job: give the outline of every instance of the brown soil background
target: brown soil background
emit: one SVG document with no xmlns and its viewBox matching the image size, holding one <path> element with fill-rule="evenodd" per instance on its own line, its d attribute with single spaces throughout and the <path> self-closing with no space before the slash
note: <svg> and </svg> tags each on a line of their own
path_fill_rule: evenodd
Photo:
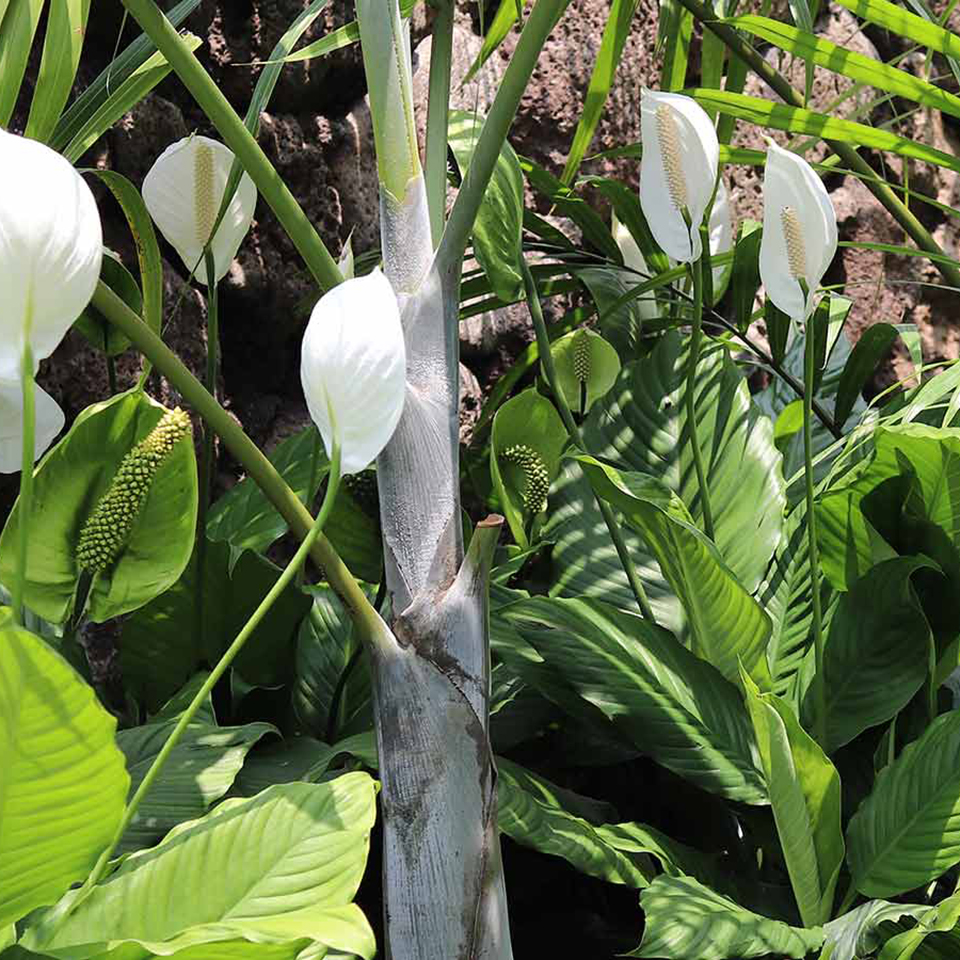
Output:
<svg viewBox="0 0 960 960">
<path fill-rule="evenodd" d="M 335 255 L 351 233 L 357 254 L 377 246 L 377 183 L 360 50 L 353 46 L 320 61 L 287 65 L 261 123 L 260 143 Z M 298 377 L 299 343 L 315 291 L 293 247 L 261 199 L 254 225 L 221 289 L 222 393 L 227 407 L 256 441 L 267 448 L 308 422 Z M 543 51 L 511 132 L 512 146 L 559 175 L 574 133 L 609 10 L 609 0 L 574 0 Z M 925 362 L 957 358 L 959 343 L 956 294 L 942 289 L 938 273 L 923 259 L 842 249 L 826 282 L 845 282 L 856 302 L 846 331 L 853 341 L 871 322 L 916 323 L 921 329 Z M 197 54 L 237 111 L 244 113 L 259 72 L 252 62 L 268 58 L 275 43 L 305 5 L 305 0 L 205 0 L 184 25 L 204 41 Z M 88 152 L 81 165 L 117 169 L 139 186 L 154 159 L 169 143 L 193 131 L 216 136 L 207 119 L 172 75 Z M 656 0 L 642 0 L 591 153 L 638 141 L 640 86 L 658 83 L 660 63 L 656 50 Z M 514 307 L 463 324 L 463 424 L 467 431 L 489 386 L 531 336 L 524 309 Z M 818 69 L 810 106 L 877 125 L 904 113 L 895 130 L 956 155 L 960 143 L 960 122 L 904 103 L 875 103 L 875 92 L 864 89 L 834 105 L 852 86 L 850 82 Z M 74 331 L 42 368 L 40 382 L 64 407 L 68 420 L 108 393 L 105 360 Z M 185 284 L 185 271 L 173 251 L 162 242 L 165 259 L 166 340 L 197 374 L 205 352 L 203 287 Z M 470 85 L 459 83 L 481 46 L 478 4 L 461 3 L 454 32 L 454 105 L 485 112 L 517 39 L 513 33 Z M 839 215 L 841 239 L 901 244 L 902 232 L 859 182 L 836 174 L 826 181 Z M 878 30 L 861 31 L 847 10 L 826 4 L 817 26 L 819 34 L 858 52 L 887 59 L 904 51 L 898 39 Z M 86 85 L 111 59 L 123 21 L 118 0 L 102 0 L 92 11 L 78 86 Z M 954 208 L 959 198 L 958 176 L 927 165 L 867 154 L 874 168 L 909 178 L 913 187 Z M 728 167 L 725 172 L 737 219 L 760 216 L 760 180 L 753 168 Z M 425 118 L 430 10 L 421 4 L 412 20 L 421 124 Z M 107 244 L 133 266 L 133 250 L 122 214 L 102 189 L 98 193 Z M 950 255 L 957 255 L 960 227 L 934 208 L 916 202 L 914 210 Z M 353 19 L 352 3 L 336 0 L 304 36 L 304 44 Z M 639 175 L 635 161 L 586 162 L 584 172 L 614 174 L 635 188 Z M 898 351 L 879 373 L 875 389 L 911 372 L 905 351 Z M 772 51 L 767 55 L 798 87 L 803 85 L 803 65 Z M 120 388 L 132 385 L 141 361 L 132 352 L 119 359 Z M 169 405 L 180 401 L 175 390 L 155 374 L 150 391 Z M 14 496 L 16 477 L 0 478 L 0 516 Z M 740 125 L 736 145 L 762 146 L 760 131 Z M 927 68 L 923 55 L 910 54 L 900 65 L 919 74 Z M 699 41 L 695 36 L 687 83 L 697 83 Z M 236 472 L 223 458 L 220 487 L 230 485 Z M 761 83 L 751 79 L 746 92 L 775 99 Z M 945 62 L 934 59 L 934 76 L 949 77 Z M 125 24 L 123 45 L 135 35 L 134 24 Z M 497 6 L 490 2 L 483 13 L 488 23 Z"/>
</svg>

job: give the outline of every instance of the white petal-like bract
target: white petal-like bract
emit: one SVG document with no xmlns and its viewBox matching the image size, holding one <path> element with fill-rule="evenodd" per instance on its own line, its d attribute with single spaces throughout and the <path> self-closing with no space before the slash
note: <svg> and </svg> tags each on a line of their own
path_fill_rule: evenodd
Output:
<svg viewBox="0 0 960 960">
<path fill-rule="evenodd" d="M 625 282 L 632 287 L 647 281 L 652 276 L 641 250 L 626 226 L 620 222 L 614 213 L 612 219 L 612 230 L 613 236 L 621 252 L 625 266 L 636 272 L 634 275 L 625 274 Z M 653 290 L 637 298 L 634 302 L 642 320 L 652 320 L 660 314 Z"/>
<path fill-rule="evenodd" d="M 325 294 L 314 308 L 302 341 L 301 376 L 308 409 L 321 434 L 329 456 L 335 440 L 340 444 L 342 474 L 359 473 L 376 459 L 393 434 L 402 413 L 406 388 L 406 354 L 398 304 L 392 286 L 379 268 L 365 277 L 346 280 Z"/>
<path fill-rule="evenodd" d="M 193 135 L 169 145 L 155 162 L 144 179 L 142 193 L 148 211 L 163 235 L 177 251 L 189 272 L 193 271 L 196 278 L 205 284 L 207 277 L 203 261 L 203 250 L 209 238 L 222 201 L 234 155 L 224 144 L 202 135 Z M 211 245 L 217 281 L 225 276 L 252 222 L 257 200 L 257 189 L 248 174 L 244 172 Z"/>
<path fill-rule="evenodd" d="M 822 180 L 803 158 L 778 146 L 771 141 L 767 152 L 763 186 L 764 217 L 759 263 L 761 279 L 767 295 L 779 309 L 794 319 L 805 319 L 814 309 L 814 296 L 836 252 L 838 239 L 836 213 Z M 809 296 L 804 299 L 798 277 L 804 278 Z"/>
<path fill-rule="evenodd" d="M 734 243 L 734 234 L 731 210 L 728 193 L 723 177 L 719 177 L 708 224 L 710 252 L 712 256 L 732 251 Z M 715 298 L 726 275 L 732 271 L 732 265 L 712 267 L 712 280 Z"/>
<path fill-rule="evenodd" d="M 0 130 L 0 257 L 0 380 L 20 380 L 24 347 L 29 341 L 35 363 L 52 353 L 91 298 L 99 277 L 102 252 L 102 231 L 98 211 L 91 190 L 73 167 L 60 155 L 41 143 Z"/>
<path fill-rule="evenodd" d="M 19 380 L 0 380 L 0 473 L 14 473 L 20 471 L 22 462 L 23 420 L 22 386 Z M 39 458 L 63 428 L 65 420 L 63 412 L 54 399 L 39 386 L 35 386 L 35 460 Z"/>
<path fill-rule="evenodd" d="M 681 264 L 698 260 L 702 251 L 699 230 L 717 182 L 719 157 L 719 143 L 712 121 L 695 100 L 680 94 L 658 92 L 643 88 L 641 104 L 641 127 L 642 149 L 640 180 L 640 203 L 652 234 L 665 253 Z M 682 213 L 685 208 L 690 218 L 689 229 Z"/>
</svg>

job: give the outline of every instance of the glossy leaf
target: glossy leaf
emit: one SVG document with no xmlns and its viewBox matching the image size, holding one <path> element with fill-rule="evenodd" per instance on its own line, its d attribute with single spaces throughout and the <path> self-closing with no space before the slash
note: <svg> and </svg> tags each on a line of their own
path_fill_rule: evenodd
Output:
<svg viewBox="0 0 960 960">
<path fill-rule="evenodd" d="M 818 745 L 801 727 L 791 707 L 783 700 L 771 694 L 761 694 L 749 676 L 742 674 L 745 694 L 770 795 L 771 804 L 782 851 L 801 917 L 806 927 L 813 927 L 826 922 L 832 915 L 835 888 L 844 857 L 844 843 L 841 828 L 841 802 L 840 779 L 834 766 Z"/>
<path fill-rule="evenodd" d="M 918 917 L 930 908 L 923 906 L 894 903 L 878 900 L 872 900 L 825 924 L 825 948 L 831 948 L 830 960 L 859 960 L 877 954 L 884 938 L 881 932 L 881 923 L 898 921 L 901 917 Z"/>
<path fill-rule="evenodd" d="M 37 907 L 54 902 L 75 881 L 84 878 L 109 842 L 123 814 L 129 781 L 121 752 L 114 746 L 115 719 L 101 706 L 93 691 L 63 658 L 37 636 L 13 625 L 9 608 L 0 608 L 0 819 L 0 930 Z"/>
</svg>

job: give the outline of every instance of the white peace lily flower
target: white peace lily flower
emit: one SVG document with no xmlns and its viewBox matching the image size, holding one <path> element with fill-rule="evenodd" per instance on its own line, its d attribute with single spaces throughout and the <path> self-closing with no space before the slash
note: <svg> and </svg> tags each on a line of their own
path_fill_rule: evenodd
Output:
<svg viewBox="0 0 960 960">
<path fill-rule="evenodd" d="M 763 187 L 764 215 L 759 263 L 761 279 L 767 295 L 779 309 L 794 319 L 803 320 L 814 310 L 816 291 L 836 252 L 838 240 L 836 213 L 821 179 L 804 159 L 770 141 L 766 159 Z M 801 279 L 808 290 L 805 298 L 801 285 Z"/>
<path fill-rule="evenodd" d="M 170 145 L 157 159 L 144 179 L 142 193 L 150 215 L 168 242 L 175 248 L 189 271 L 194 271 L 196 278 L 205 283 L 207 278 L 203 262 L 203 250 L 209 239 L 222 201 L 234 155 L 224 144 L 204 136 L 192 135 Z M 257 189 L 248 174 L 244 172 L 211 245 L 217 282 L 225 276 L 252 222 L 257 200 Z"/>
<path fill-rule="evenodd" d="M 20 381 L 24 348 L 29 343 L 35 363 L 52 353 L 91 298 L 99 277 L 102 253 L 102 231 L 96 204 L 88 185 L 64 158 L 39 142 L 0 131 L 0 268 L 0 380 Z"/>
<path fill-rule="evenodd" d="M 734 235 L 728 192 L 724 182 L 720 177 L 709 221 L 710 252 L 712 256 L 732 251 Z M 634 278 L 637 283 L 652 276 L 641 250 L 626 226 L 620 222 L 614 213 L 612 219 L 613 236 L 622 254 L 625 266 L 634 270 L 641 276 Z M 635 301 L 642 319 L 653 319 L 661 315 L 651 292 Z M 729 265 L 712 268 L 714 292 L 717 292 L 725 276 L 731 269 Z"/>
<path fill-rule="evenodd" d="M 680 263 L 696 262 L 702 253 L 699 229 L 717 184 L 719 156 L 719 144 L 714 126 L 708 115 L 693 99 L 679 94 L 658 92 L 643 88 L 641 104 L 641 122 L 642 152 L 640 182 L 640 203 L 654 238 L 667 255 Z"/>
<path fill-rule="evenodd" d="M 19 380 L 0 380 L 0 473 L 13 473 L 21 471 L 23 450 L 23 404 L 22 385 Z M 63 412 L 54 399 L 39 386 L 35 386 L 35 460 L 39 458 L 63 428 L 65 420 Z"/>
<path fill-rule="evenodd" d="M 378 268 L 364 278 L 348 279 L 325 294 L 314 308 L 302 342 L 301 377 L 309 411 L 320 432 L 329 456 L 336 441 L 340 444 L 342 474 L 362 472 L 378 456 L 392 436 L 403 410 L 406 386 L 406 353 L 398 303 L 390 283 Z"/>
</svg>

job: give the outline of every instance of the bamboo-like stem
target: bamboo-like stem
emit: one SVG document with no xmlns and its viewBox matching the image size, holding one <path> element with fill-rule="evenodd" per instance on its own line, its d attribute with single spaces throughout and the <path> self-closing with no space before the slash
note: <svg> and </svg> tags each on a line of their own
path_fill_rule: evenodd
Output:
<svg viewBox="0 0 960 960">
<path fill-rule="evenodd" d="M 931 234 L 896 194 L 885 181 L 881 181 L 853 145 L 841 141 L 824 138 L 824 142 L 843 161 L 847 168 L 863 176 L 861 181 L 922 250 L 946 258 L 941 261 L 932 261 L 949 285 L 960 288 L 960 268 L 953 264 Z M 801 109 L 804 105 L 804 97 L 734 29 L 716 18 L 715 12 L 700 0 L 679 0 L 701 24 L 721 39 L 731 52 L 762 78 L 785 103 Z"/>
<path fill-rule="evenodd" d="M 448 126 L 453 36 L 454 0 L 434 0 L 436 12 L 432 31 L 425 155 L 425 177 L 433 246 L 437 246 L 442 235 L 446 212 L 447 179 Z"/>
<path fill-rule="evenodd" d="M 245 125 L 179 34 L 153 0 L 123 0 L 124 6 L 163 55 L 255 183 L 260 193 L 273 211 L 321 288 L 327 289 L 341 282 L 342 276 L 335 261 L 303 210 Z"/>
<path fill-rule="evenodd" d="M 520 266 L 528 307 L 535 330 L 541 369 L 570 438 L 581 450 L 585 450 L 583 435 L 560 388 L 553 356 L 535 280 L 525 258 L 521 257 Z M 611 537 L 642 616 L 652 623 L 656 621 L 644 587 L 623 538 L 619 525 L 611 507 L 604 499 L 594 492 L 594 497 Z"/>
<path fill-rule="evenodd" d="M 24 621 L 23 604 L 24 600 L 30 537 L 30 518 L 32 507 L 36 422 L 34 366 L 32 347 L 29 340 L 25 339 L 21 364 L 22 412 L 22 454 L 20 488 L 18 501 L 20 518 L 19 536 L 17 552 L 17 570 L 12 589 L 11 603 L 15 622 L 22 625 Z"/>
<path fill-rule="evenodd" d="M 91 302 L 109 321 L 128 337 L 136 348 L 172 383 L 191 406 L 216 432 L 226 447 L 288 524 L 293 534 L 302 541 L 314 523 L 311 514 L 269 461 L 238 424 L 215 400 L 163 341 L 108 287 L 100 281 Z M 343 602 L 349 614 L 365 639 L 383 632 L 383 623 L 358 584 L 329 541 L 321 533 L 313 544 L 310 557 L 324 570 L 327 581 Z"/>
<path fill-rule="evenodd" d="M 812 423 L 812 399 L 814 391 L 815 369 L 815 335 L 813 329 L 813 316 L 807 318 L 804 349 L 804 377 L 803 424 L 805 493 L 812 604 L 812 626 L 815 656 L 814 694 L 816 707 L 815 722 L 815 738 L 822 748 L 826 742 L 826 687 L 824 673 L 824 647 L 821 602 L 819 583 L 819 565 L 814 494 Z M 804 286 L 804 301 L 807 295 Z"/>
<path fill-rule="evenodd" d="M 697 261 L 689 265 L 692 279 L 693 291 L 691 334 L 687 367 L 685 398 L 688 431 L 697 479 L 705 533 L 710 540 L 714 539 L 714 525 L 705 467 L 696 424 L 696 392 L 697 372 L 702 334 L 703 310 L 703 262 Z"/>
<path fill-rule="evenodd" d="M 176 725 L 160 750 L 127 806 L 109 844 L 101 854 L 74 902 L 78 904 L 86 892 L 102 878 L 112 856 L 134 818 L 143 799 L 149 792 L 191 721 L 249 638 L 302 566 L 309 552 L 320 533 L 333 507 L 340 481 L 340 448 L 334 445 L 331 458 L 330 478 L 325 497 L 315 522 L 282 573 L 224 653 L 179 719 Z M 52 938 L 57 928 L 70 915 L 68 910 L 59 916 L 48 936 Z"/>
</svg>

